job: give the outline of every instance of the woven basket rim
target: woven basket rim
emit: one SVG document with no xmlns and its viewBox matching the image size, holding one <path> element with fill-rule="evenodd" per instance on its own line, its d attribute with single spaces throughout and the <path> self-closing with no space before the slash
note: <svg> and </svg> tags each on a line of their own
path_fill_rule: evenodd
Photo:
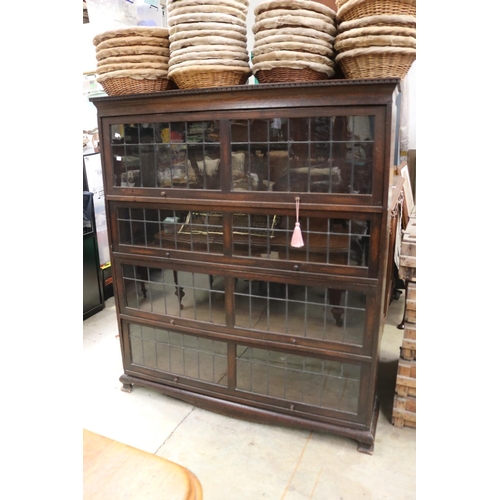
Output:
<svg viewBox="0 0 500 500">
<path fill-rule="evenodd" d="M 333 75 L 334 71 L 332 67 L 310 61 L 298 60 L 292 61 L 288 61 L 266 61 L 259 63 L 254 63 L 252 67 L 252 71 L 255 75 L 255 73 L 261 70 L 268 70 L 276 68 L 302 69 L 306 68 L 310 69 L 327 74 L 329 76 Z"/>
<path fill-rule="evenodd" d="M 194 37 L 190 39 L 182 39 L 171 44 L 170 49 L 172 54 L 179 50 L 190 49 L 201 46 L 206 45 L 227 45 L 228 47 L 239 48 L 247 49 L 247 43 L 243 41 L 232 39 L 226 37 L 216 36 L 202 36 L 198 37 Z"/>
<path fill-rule="evenodd" d="M 127 77 L 131 78 L 135 80 L 153 80 L 163 78 L 167 78 L 168 70 L 142 69 L 127 69 L 125 70 L 120 70 L 108 72 L 98 76 L 95 80 L 100 83 L 105 80 L 112 78 L 120 78 Z"/>
<path fill-rule="evenodd" d="M 370 26 L 350 29 L 338 34 L 334 41 L 339 41 L 344 39 L 364 36 L 384 35 L 405 36 L 416 37 L 416 28 L 411 28 L 399 26 L 392 26 Z"/>
<path fill-rule="evenodd" d="M 297 17 L 304 17 L 318 20 L 331 25 L 335 26 L 335 21 L 332 17 L 315 11 L 311 9 L 290 9 L 285 8 L 281 9 L 275 9 L 267 11 L 264 11 L 259 14 L 255 16 L 255 23 L 267 19 L 274 19 L 278 17 L 286 17 L 290 16 Z"/>
<path fill-rule="evenodd" d="M 285 51 L 306 52 L 326 56 L 333 56 L 333 47 L 328 47 L 323 45 L 305 42 L 289 41 L 284 41 L 282 42 L 270 42 L 256 46 L 255 44 L 252 52 L 254 57 L 266 53 L 277 51 Z"/>
<path fill-rule="evenodd" d="M 168 71 L 168 63 L 163 63 L 137 62 L 135 63 L 128 63 L 114 64 L 102 65 L 96 69 L 96 75 L 102 75 L 114 71 L 139 69 L 145 71 L 152 70 L 161 70 Z"/>
<path fill-rule="evenodd" d="M 335 50 L 341 51 L 343 46 L 355 45 L 359 45 L 359 48 L 373 46 L 383 46 L 404 47 L 415 48 L 411 46 L 416 44 L 416 39 L 412 37 L 387 35 L 370 35 L 364 36 L 350 38 L 346 38 L 342 40 L 336 40 L 335 45 Z"/>
<path fill-rule="evenodd" d="M 274 18 L 263 19 L 254 23 L 252 29 L 254 35 L 261 31 L 269 29 L 273 29 L 287 27 L 295 27 L 309 29 L 314 29 L 318 31 L 321 31 L 331 36 L 335 36 L 338 30 L 334 23 L 330 24 L 320 20 L 319 19 L 289 16 L 278 16 Z"/>
<path fill-rule="evenodd" d="M 266 53 L 253 57 L 252 61 L 256 64 L 260 62 L 290 60 L 295 61 L 299 60 L 310 61 L 326 65 L 326 66 L 334 64 L 330 57 L 320 55 L 313 53 L 290 50 L 276 50 L 270 53 Z"/>
<path fill-rule="evenodd" d="M 338 29 L 339 33 L 345 32 L 346 30 L 363 27 L 368 27 L 382 24 L 386 26 L 390 26 L 409 25 L 416 26 L 416 17 L 409 15 L 393 15 L 389 14 L 387 15 L 380 15 L 368 16 L 361 18 L 348 21 L 344 21 L 338 24 Z"/>
<path fill-rule="evenodd" d="M 316 1 L 300 0 L 267 0 L 257 5 L 254 9 L 254 13 L 256 17 L 261 12 L 266 10 L 282 8 L 291 10 L 302 9 L 311 10 L 325 15 L 333 19 L 335 19 L 336 14 L 334 10 L 327 6 Z"/>
<path fill-rule="evenodd" d="M 214 66 L 218 66 L 230 68 L 237 67 L 245 69 L 249 69 L 249 62 L 247 61 L 231 59 L 215 59 L 211 59 L 199 60 L 191 60 L 179 62 L 173 64 L 169 62 L 169 71 L 179 68 L 183 68 L 196 66 L 208 68 Z"/>
<path fill-rule="evenodd" d="M 169 78 L 179 73 L 183 73 L 216 72 L 237 72 L 250 75 L 251 73 L 250 68 L 235 66 L 211 65 L 195 65 L 191 66 L 173 68 L 169 73 Z"/>
<path fill-rule="evenodd" d="M 241 63 L 248 63 L 249 57 L 247 52 L 237 53 L 232 54 L 226 57 L 222 57 L 219 51 L 211 51 L 205 50 L 199 52 L 179 54 L 170 58 L 169 65 L 173 68 L 179 64 L 195 61 L 216 61 L 229 60 Z M 236 62 L 235 67 L 239 65 Z"/>
<path fill-rule="evenodd" d="M 248 56 L 248 51 L 246 47 L 238 46 L 232 46 L 228 44 L 225 45 L 221 44 L 202 44 L 198 45 L 190 45 L 186 47 L 182 47 L 171 51 L 170 56 L 171 59 L 178 56 L 182 55 L 203 53 L 212 52 L 219 52 L 217 53 L 225 52 L 229 55 L 237 55 L 239 56 L 244 55 Z"/>
<path fill-rule="evenodd" d="M 239 25 L 221 22 L 194 22 L 190 23 L 188 22 L 169 27 L 169 38 L 172 42 L 172 36 L 181 33 L 184 37 L 186 33 L 194 31 L 211 31 L 220 30 L 223 32 L 236 32 L 247 37 L 247 27 L 245 26 L 244 28 Z"/>
<path fill-rule="evenodd" d="M 93 37 L 93 43 L 96 47 L 102 41 L 121 36 L 145 36 L 168 37 L 169 33 L 168 28 L 159 27 L 155 26 L 130 26 L 132 27 L 120 28 L 106 31 L 98 34 Z"/>
<path fill-rule="evenodd" d="M 333 43 L 335 37 L 325 32 L 312 28 L 307 28 L 299 26 L 295 26 L 293 27 L 275 28 L 265 29 L 258 31 L 255 35 L 254 39 L 255 43 L 271 36 L 284 35 L 294 35 L 310 37 L 311 40 L 316 40 L 318 39 L 326 43 Z"/>
<path fill-rule="evenodd" d="M 247 14 L 247 10 L 244 6 L 238 7 L 222 3 L 215 3 L 209 4 L 205 3 L 194 6 L 191 5 L 174 7 L 168 12 L 170 17 L 179 16 L 186 14 L 204 14 L 223 13 L 227 15 L 230 15 L 243 21 L 246 21 Z"/>
<path fill-rule="evenodd" d="M 339 53 L 336 57 L 334 61 L 338 62 L 345 58 L 358 57 L 358 56 L 371 55 L 397 54 L 402 55 L 416 55 L 416 49 L 404 47 L 380 46 L 376 46 L 374 47 L 358 48 Z"/>
<path fill-rule="evenodd" d="M 230 14 L 225 14 L 215 12 L 217 13 L 204 13 L 184 14 L 169 16 L 168 21 L 169 29 L 182 24 L 219 22 L 236 26 L 246 29 L 246 22 L 235 16 Z M 191 20 L 193 15 L 196 15 L 199 19 Z"/>
<path fill-rule="evenodd" d="M 136 36 L 124 36 L 101 41 L 95 48 L 96 52 L 102 50 L 119 47 L 134 46 L 150 45 L 155 46 L 160 46 L 168 48 L 170 44 L 169 38 L 156 37 Z"/>
<path fill-rule="evenodd" d="M 150 55 L 146 56 L 142 55 L 129 55 L 125 56 L 119 56 L 106 58 L 99 61 L 97 61 L 97 69 L 101 66 L 109 64 L 113 64 L 147 62 L 166 63 L 168 64 L 169 60 L 169 56 L 158 56 Z"/>
<path fill-rule="evenodd" d="M 163 47 L 147 45 L 139 45 L 137 46 L 128 46 L 116 47 L 100 50 L 96 52 L 95 56 L 98 61 L 104 60 L 109 57 L 127 56 L 134 55 L 143 55 L 170 56 L 170 49 L 167 47 Z"/>
<path fill-rule="evenodd" d="M 174 8 L 178 6 L 180 7 L 185 6 L 208 5 L 214 4 L 219 5 L 224 5 L 235 6 L 238 4 L 242 6 L 241 8 L 248 8 L 249 4 L 249 0 L 172 0 L 168 1 L 166 7 L 168 13 Z"/>
<path fill-rule="evenodd" d="M 328 41 L 318 38 L 309 37 L 304 35 L 286 34 L 276 34 L 265 37 L 260 38 L 254 41 L 254 49 L 261 47 L 268 44 L 288 42 L 297 43 L 308 43 L 312 45 L 319 46 L 326 48 L 332 48 L 334 39 L 332 36 L 330 41 Z"/>
<path fill-rule="evenodd" d="M 373 3 L 377 2 L 380 4 L 388 3 L 389 4 L 394 4 L 396 3 L 401 4 L 416 5 L 416 0 L 347 0 L 344 4 L 339 7 L 337 11 L 337 19 L 341 20 L 345 13 L 356 7 L 365 3 L 369 1 Z"/>
</svg>

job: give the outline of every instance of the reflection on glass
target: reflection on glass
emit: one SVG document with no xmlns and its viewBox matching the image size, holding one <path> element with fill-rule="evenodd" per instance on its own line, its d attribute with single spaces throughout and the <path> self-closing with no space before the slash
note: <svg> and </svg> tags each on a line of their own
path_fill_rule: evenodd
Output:
<svg viewBox="0 0 500 500">
<path fill-rule="evenodd" d="M 201 381 L 223 386 L 227 386 L 227 347 L 226 343 L 218 341 L 132 323 L 128 324 L 132 355 L 132 363 L 141 366 Z"/>
<path fill-rule="evenodd" d="M 237 280 L 235 284 L 235 326 L 239 328 L 263 331 L 331 342 L 355 345 L 362 345 L 365 330 L 366 312 L 366 293 L 322 287 L 313 287 L 263 281 L 247 281 Z"/>
<path fill-rule="evenodd" d="M 370 216 L 365 220 L 358 217 L 354 219 L 342 218 L 318 218 L 301 215 L 299 219 L 305 245 L 301 248 L 291 248 L 290 243 L 295 223 L 295 218 L 278 214 L 267 215 L 238 212 L 226 215 L 232 229 L 230 254 L 234 256 L 256 258 L 356 267 L 367 267 L 369 261 L 371 234 L 370 230 L 371 226 Z M 224 248 L 224 214 L 220 212 L 207 212 L 168 210 L 120 207 L 118 211 L 118 231 L 120 244 L 129 246 L 181 250 L 222 255 Z"/>
<path fill-rule="evenodd" d="M 218 122 L 201 122 L 178 122 L 130 124 L 112 125 L 110 131 L 114 173 L 114 185 L 121 187 L 148 187 L 194 189 L 221 189 L 218 168 L 213 167 L 220 159 L 220 143 Z"/>
<path fill-rule="evenodd" d="M 370 220 L 360 220 L 316 218 L 303 216 L 299 218 L 305 246 L 299 249 L 289 246 L 295 225 L 295 218 L 277 215 L 271 216 L 239 216 L 233 215 L 233 255 L 289 261 L 296 261 L 323 264 L 330 264 L 353 267 L 367 267 L 370 244 Z"/>
<path fill-rule="evenodd" d="M 219 324 L 226 324 L 224 301 L 224 280 L 221 276 L 202 274 L 142 266 L 122 265 L 124 282 L 126 306 L 132 309 L 163 315 L 175 316 L 187 319 Z"/>
<path fill-rule="evenodd" d="M 334 193 L 351 193 L 370 194 L 373 172 L 373 116 L 344 116 L 334 117 L 317 117 L 280 118 L 253 120 L 231 120 L 232 162 L 232 191 L 268 191 Z M 236 154 L 240 160 L 233 160 Z"/>
<path fill-rule="evenodd" d="M 237 377 L 237 389 L 246 392 L 266 396 L 283 401 L 300 403 L 321 408 L 357 414 L 361 373 L 360 366 L 352 364 L 298 355 L 284 353 L 238 345 L 236 369 Z"/>
</svg>

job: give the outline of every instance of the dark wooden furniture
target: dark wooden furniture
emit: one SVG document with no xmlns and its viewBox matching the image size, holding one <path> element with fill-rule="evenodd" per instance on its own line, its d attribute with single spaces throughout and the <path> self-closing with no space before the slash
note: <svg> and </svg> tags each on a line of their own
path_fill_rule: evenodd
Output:
<svg viewBox="0 0 500 500">
<path fill-rule="evenodd" d="M 329 81 L 301 84 L 272 84 L 189 91 L 178 90 L 139 96 L 93 98 L 98 115 L 112 256 L 112 265 L 124 368 L 123 390 L 131 390 L 133 385 L 146 386 L 207 409 L 242 418 L 335 433 L 358 440 L 358 450 L 372 454 L 379 408 L 376 386 L 379 346 L 384 320 L 389 253 L 395 118 L 399 80 Z M 299 249 L 289 246 L 296 219 L 295 197 L 300 197 L 299 218 L 305 246 Z"/>
<path fill-rule="evenodd" d="M 93 193 L 83 190 L 83 197 L 84 218 L 83 223 L 83 320 L 87 319 L 103 309 L 105 307 L 99 262 L 98 244 L 95 225 L 95 215 L 93 205 Z"/>
</svg>

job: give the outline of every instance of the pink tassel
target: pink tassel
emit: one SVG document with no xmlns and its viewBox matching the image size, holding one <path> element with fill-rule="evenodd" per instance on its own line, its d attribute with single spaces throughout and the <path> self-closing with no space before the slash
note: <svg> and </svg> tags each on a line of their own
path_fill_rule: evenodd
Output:
<svg viewBox="0 0 500 500">
<path fill-rule="evenodd" d="M 291 242 L 291 246 L 296 248 L 300 248 L 304 246 L 303 238 L 302 235 L 299 220 L 299 205 L 300 199 L 301 198 L 297 197 L 295 198 L 296 204 L 296 221 L 294 230 L 292 236 Z"/>
</svg>

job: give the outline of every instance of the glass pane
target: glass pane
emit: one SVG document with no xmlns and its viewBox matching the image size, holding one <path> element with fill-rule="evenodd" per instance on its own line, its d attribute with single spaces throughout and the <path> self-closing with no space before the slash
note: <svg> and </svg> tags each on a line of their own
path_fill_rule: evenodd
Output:
<svg viewBox="0 0 500 500">
<path fill-rule="evenodd" d="M 362 346 L 365 331 L 366 309 L 366 293 L 323 287 L 312 287 L 262 281 L 253 281 L 237 280 L 235 294 L 235 328 L 255 330 L 338 343 Z"/>
<path fill-rule="evenodd" d="M 220 143 L 218 122 L 176 122 L 111 125 L 111 138 L 114 172 L 114 185 L 122 187 L 148 187 L 194 189 L 220 189 L 218 166 L 220 159 Z"/>
<path fill-rule="evenodd" d="M 236 385 L 238 390 L 292 402 L 301 403 L 312 406 L 355 414 L 357 413 L 360 386 L 361 370 L 359 365 L 337 362 L 310 357 L 276 352 L 238 345 L 237 350 L 237 361 L 236 365 L 237 377 Z"/>
<path fill-rule="evenodd" d="M 122 207 L 118 209 L 118 220 L 119 241 L 121 245 L 130 245 L 136 247 L 145 247 L 167 249 L 174 249 L 221 254 L 223 250 L 222 221 L 216 222 L 200 217 L 194 212 L 171 210 L 150 209 Z"/>
<path fill-rule="evenodd" d="M 327 264 L 331 264 L 354 267 L 366 267 L 368 263 L 370 240 L 370 220 L 363 220 L 315 218 L 303 216 L 299 218 L 304 245 L 302 248 L 292 248 L 290 244 L 296 220 L 292 217 L 276 215 L 233 214 L 233 255 L 259 258 Z"/>
<path fill-rule="evenodd" d="M 223 342 L 203 338 L 135 324 L 129 324 L 129 331 L 132 353 L 132 363 L 149 368 L 187 377 L 191 379 L 227 386 L 227 345 Z"/>
<path fill-rule="evenodd" d="M 316 117 L 285 118 L 277 117 L 272 119 L 252 120 L 231 120 L 232 158 L 232 191 L 268 191 L 334 193 L 353 193 L 370 194 L 372 189 L 373 161 L 373 138 L 374 116 L 353 116 L 343 117 L 322 116 Z"/>
<path fill-rule="evenodd" d="M 126 306 L 133 309 L 150 312 L 162 315 L 176 316 L 189 319 L 217 324 L 225 324 L 226 320 L 224 303 L 224 279 L 220 276 L 177 271 L 166 269 L 128 265 L 123 266 Z"/>
</svg>

